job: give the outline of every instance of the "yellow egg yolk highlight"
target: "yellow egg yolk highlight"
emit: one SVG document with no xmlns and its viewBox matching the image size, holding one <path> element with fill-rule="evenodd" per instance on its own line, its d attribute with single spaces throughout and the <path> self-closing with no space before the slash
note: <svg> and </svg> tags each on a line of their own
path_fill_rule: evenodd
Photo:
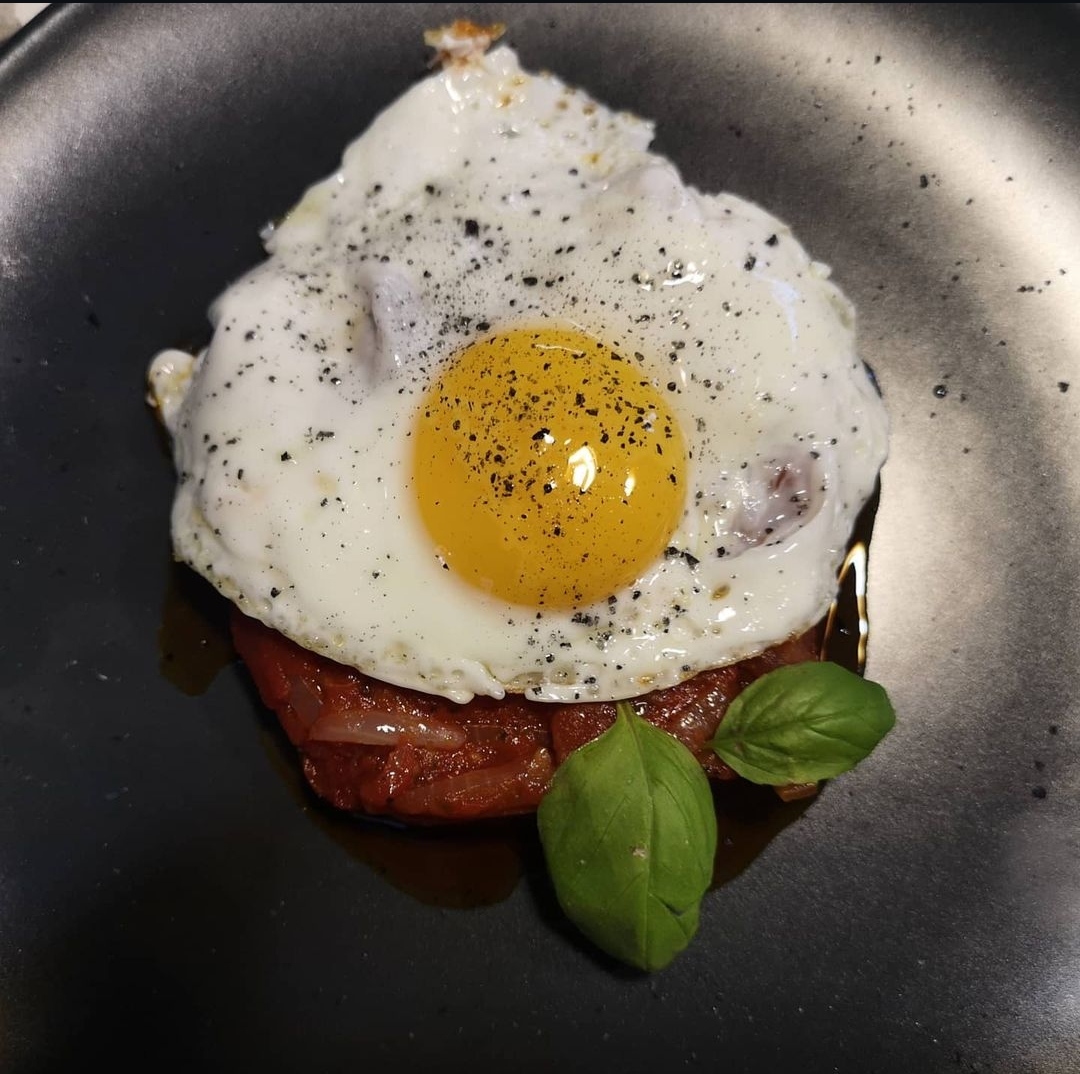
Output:
<svg viewBox="0 0 1080 1074">
<path fill-rule="evenodd" d="M 575 328 L 516 329 L 472 343 L 450 361 L 425 394 L 414 427 L 414 484 L 421 516 L 446 567 L 467 582 L 508 602 L 536 607 L 577 608 L 605 598 L 637 579 L 663 552 L 684 508 L 687 448 L 672 409 L 647 376 L 638 357 L 625 357 Z"/>
</svg>

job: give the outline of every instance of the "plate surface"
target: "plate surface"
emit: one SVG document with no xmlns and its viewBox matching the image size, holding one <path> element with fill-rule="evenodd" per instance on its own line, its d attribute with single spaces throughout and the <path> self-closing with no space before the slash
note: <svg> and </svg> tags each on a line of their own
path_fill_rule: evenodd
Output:
<svg viewBox="0 0 1080 1074">
<path fill-rule="evenodd" d="M 1041 1072 L 1080 1070 L 1080 652 L 1080 23 L 1075 6 L 491 5 L 137 6 L 53 10 L 0 53 L 0 523 L 5 561 L 0 600 L 0 1062 L 7 1071 L 85 1069 L 92 1060 L 164 1070 L 259 1069 L 574 1069 L 587 1058 L 618 1069 Z M 300 788 L 290 752 L 233 664 L 204 685 L 179 634 L 189 618 L 212 671 L 221 608 L 189 581 L 177 596 L 166 543 L 172 467 L 142 398 L 145 363 L 159 347 L 204 339 L 209 300 L 261 256 L 257 230 L 336 163 L 343 144 L 426 70 L 421 30 L 463 14 L 506 21 L 524 61 L 658 122 L 658 144 L 696 185 L 746 195 L 787 220 L 858 305 L 864 353 L 877 371 L 895 426 L 872 550 L 870 675 L 889 686 L 901 720 L 881 750 L 799 815 L 731 820 L 732 855 L 758 856 L 707 899 L 698 940 L 668 971 L 650 978 L 623 972 L 581 946 L 557 915 L 527 827 L 431 840 L 353 826 L 324 814 Z"/>
</svg>

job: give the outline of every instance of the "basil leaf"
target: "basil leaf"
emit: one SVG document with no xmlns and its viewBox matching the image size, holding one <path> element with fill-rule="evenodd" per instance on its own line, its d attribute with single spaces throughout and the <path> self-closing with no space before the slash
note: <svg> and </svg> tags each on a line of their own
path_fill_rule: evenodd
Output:
<svg viewBox="0 0 1080 1074">
<path fill-rule="evenodd" d="M 710 745 L 731 768 L 752 782 L 776 785 L 817 781 L 841 774 L 866 757 L 895 723 L 895 713 L 883 687 L 831 663 L 806 663 L 777 668 L 751 684 L 733 700 Z"/>
<path fill-rule="evenodd" d="M 697 929 L 700 902 L 711 881 L 716 844 L 716 822 L 712 794 L 700 764 L 679 741 L 636 715 L 625 702 L 618 704 L 616 722 L 598 738 L 574 751 L 558 768 L 538 811 L 539 832 L 558 900 L 566 913 L 589 938 L 611 955 L 645 970 L 660 970 L 685 948 Z"/>
</svg>

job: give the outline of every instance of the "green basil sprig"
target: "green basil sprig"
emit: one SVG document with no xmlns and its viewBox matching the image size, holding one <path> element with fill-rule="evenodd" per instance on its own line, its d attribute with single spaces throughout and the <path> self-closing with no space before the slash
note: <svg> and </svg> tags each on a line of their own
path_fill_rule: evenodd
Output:
<svg viewBox="0 0 1080 1074">
<path fill-rule="evenodd" d="M 895 723 L 895 713 L 883 687 L 829 662 L 810 662 L 777 668 L 752 683 L 733 700 L 710 745 L 731 768 L 751 782 L 775 785 L 811 782 L 830 778 L 845 772 L 867 756 Z"/>
<path fill-rule="evenodd" d="M 711 881 L 716 844 L 716 818 L 709 784 L 697 760 L 680 742 L 636 715 L 628 703 L 618 703 L 616 722 L 602 735 L 573 752 L 558 769 L 537 813 L 540 835 L 556 894 L 565 912 L 588 937 L 611 955 L 645 970 L 660 970 L 685 948 L 697 929 L 700 902 Z"/>
</svg>

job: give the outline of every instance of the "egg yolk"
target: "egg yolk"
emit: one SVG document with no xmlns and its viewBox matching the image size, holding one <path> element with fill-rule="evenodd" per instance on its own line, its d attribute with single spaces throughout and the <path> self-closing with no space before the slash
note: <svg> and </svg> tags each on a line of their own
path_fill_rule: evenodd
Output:
<svg viewBox="0 0 1080 1074">
<path fill-rule="evenodd" d="M 584 606 L 609 596 L 635 580 L 661 555 L 683 511 L 686 483 L 686 446 L 673 412 L 645 374 L 640 356 L 626 357 L 574 328 L 517 329 L 472 343 L 449 362 L 424 395 L 413 432 L 414 486 L 422 519 L 446 568 L 480 589 L 514 604 L 565 609 Z"/>
</svg>

